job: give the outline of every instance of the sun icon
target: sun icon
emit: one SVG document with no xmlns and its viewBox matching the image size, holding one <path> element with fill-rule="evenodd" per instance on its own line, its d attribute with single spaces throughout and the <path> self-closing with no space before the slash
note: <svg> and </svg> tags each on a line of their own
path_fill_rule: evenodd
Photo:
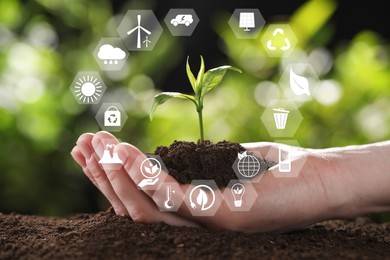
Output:
<svg viewBox="0 0 390 260">
<path fill-rule="evenodd" d="M 100 98 L 103 92 L 101 80 L 96 77 L 92 75 L 83 75 L 85 76 L 80 76 L 75 82 L 74 89 L 74 93 L 76 98 L 79 102 L 86 103 L 97 103 Z"/>
</svg>

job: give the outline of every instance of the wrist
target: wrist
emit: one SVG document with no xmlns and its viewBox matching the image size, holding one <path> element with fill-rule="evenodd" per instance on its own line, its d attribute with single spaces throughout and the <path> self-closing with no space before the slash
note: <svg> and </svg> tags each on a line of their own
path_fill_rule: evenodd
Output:
<svg viewBox="0 0 390 260">
<path fill-rule="evenodd" d="M 387 158 L 390 153 L 390 142 L 383 142 L 374 144 L 339 148 L 325 149 L 322 154 L 327 160 L 328 168 L 323 176 L 327 181 L 331 200 L 329 212 L 332 215 L 328 218 L 348 218 L 371 213 L 390 211 L 390 192 L 389 188 L 390 180 L 390 160 Z"/>
</svg>

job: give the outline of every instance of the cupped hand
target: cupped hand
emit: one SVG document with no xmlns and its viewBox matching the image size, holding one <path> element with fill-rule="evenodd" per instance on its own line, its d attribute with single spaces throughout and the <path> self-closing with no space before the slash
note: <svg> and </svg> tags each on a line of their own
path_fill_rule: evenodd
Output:
<svg viewBox="0 0 390 260">
<path fill-rule="evenodd" d="M 242 144 L 247 150 L 259 153 L 266 160 L 277 162 L 279 157 L 279 149 L 284 148 L 290 150 L 291 162 L 291 172 L 281 175 L 276 165 L 255 178 L 262 178 L 258 181 L 245 182 L 244 186 L 250 185 L 254 188 L 246 188 L 245 199 L 253 198 L 254 204 L 248 211 L 232 211 L 227 203 L 233 199 L 230 192 L 224 193 L 225 189 L 215 190 L 215 205 L 220 205 L 213 216 L 195 216 L 194 211 L 189 207 L 189 203 L 182 203 L 177 212 L 160 211 L 167 195 L 163 192 L 157 192 L 153 189 L 146 189 L 143 185 L 137 186 L 145 180 L 140 171 L 141 164 L 147 157 L 135 147 L 129 144 L 121 143 L 113 136 L 106 132 L 100 132 L 96 134 L 84 134 L 78 139 L 77 144 L 71 153 L 73 157 L 93 184 L 100 190 L 109 201 L 117 214 L 130 216 L 134 221 L 148 223 L 165 222 L 172 225 L 203 226 L 214 229 L 233 230 L 248 232 L 271 231 L 285 231 L 300 228 L 337 215 L 338 209 L 343 204 L 337 197 L 340 193 L 332 191 L 333 183 L 332 172 L 338 172 L 324 155 L 320 152 L 273 143 L 258 143 Z M 107 144 L 115 144 L 114 150 L 123 162 L 123 166 L 118 169 L 103 167 L 99 162 Z M 188 184 L 184 185 L 177 183 L 175 179 L 162 170 L 158 178 L 166 183 L 173 183 L 182 190 L 183 195 L 195 187 Z"/>
<path fill-rule="evenodd" d="M 141 156 L 147 158 L 137 148 L 128 144 L 119 144 L 119 142 L 114 136 L 107 132 L 99 132 L 95 134 L 88 133 L 81 135 L 71 153 L 74 159 L 82 168 L 85 174 L 90 180 L 103 194 L 111 204 L 116 214 L 130 216 L 135 222 L 154 223 L 163 222 L 172 225 L 200 226 L 194 222 L 172 213 L 168 212 L 161 212 L 151 198 L 150 198 L 142 191 L 137 188 L 126 169 L 130 169 L 137 157 Z M 115 151 L 123 162 L 123 167 L 118 168 L 103 167 L 99 162 L 103 155 L 105 149 L 107 144 L 115 146 Z"/>
</svg>

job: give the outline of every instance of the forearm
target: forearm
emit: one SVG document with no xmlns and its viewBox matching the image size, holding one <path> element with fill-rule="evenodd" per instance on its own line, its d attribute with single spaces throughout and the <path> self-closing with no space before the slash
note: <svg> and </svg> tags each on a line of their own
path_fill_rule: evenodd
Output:
<svg viewBox="0 0 390 260">
<path fill-rule="evenodd" d="M 371 144 L 338 148 L 325 149 L 323 155 L 331 162 L 333 169 L 333 173 L 329 174 L 332 180 L 331 182 L 335 191 L 336 208 L 338 208 L 337 214 L 342 217 L 348 217 L 370 213 L 390 211 L 390 141 Z"/>
</svg>

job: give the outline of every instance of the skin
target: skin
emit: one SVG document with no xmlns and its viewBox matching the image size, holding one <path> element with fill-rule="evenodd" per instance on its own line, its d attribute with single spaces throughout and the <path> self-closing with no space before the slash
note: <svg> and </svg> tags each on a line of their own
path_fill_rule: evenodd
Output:
<svg viewBox="0 0 390 260">
<path fill-rule="evenodd" d="M 216 200 L 222 202 L 214 217 L 201 217 L 193 216 L 184 202 L 177 212 L 161 212 L 158 207 L 164 199 L 163 195 L 153 197 L 154 190 L 138 190 L 137 185 L 143 178 L 139 170 L 140 163 L 147 158 L 138 148 L 126 143 L 120 143 L 112 134 L 105 132 L 99 132 L 95 134 L 87 133 L 80 136 L 71 154 L 75 160 L 82 168 L 85 174 L 96 187 L 101 191 L 111 204 L 116 214 L 130 216 L 135 222 L 148 223 L 164 222 L 171 225 L 182 226 L 206 227 L 212 229 L 241 231 L 246 232 L 284 232 L 301 228 L 325 220 L 347 218 L 365 214 L 390 211 L 390 161 L 388 157 L 390 153 L 390 141 L 364 145 L 325 149 L 306 149 L 286 146 L 281 144 L 265 142 L 242 144 L 247 150 L 257 152 L 267 160 L 278 161 L 279 147 L 288 148 L 293 151 L 292 170 L 290 174 L 293 178 L 277 178 L 277 165 L 263 173 L 262 179 L 258 182 L 252 182 L 256 195 L 248 189 L 245 196 L 258 196 L 250 211 L 239 212 L 231 211 L 222 197 L 223 189 L 216 193 Z M 117 144 L 114 149 L 124 163 L 120 169 L 108 169 L 101 166 L 98 162 L 107 143 Z M 167 182 L 177 182 L 163 170 L 159 176 Z M 189 189 L 191 185 L 179 185 L 183 191 Z"/>
</svg>

